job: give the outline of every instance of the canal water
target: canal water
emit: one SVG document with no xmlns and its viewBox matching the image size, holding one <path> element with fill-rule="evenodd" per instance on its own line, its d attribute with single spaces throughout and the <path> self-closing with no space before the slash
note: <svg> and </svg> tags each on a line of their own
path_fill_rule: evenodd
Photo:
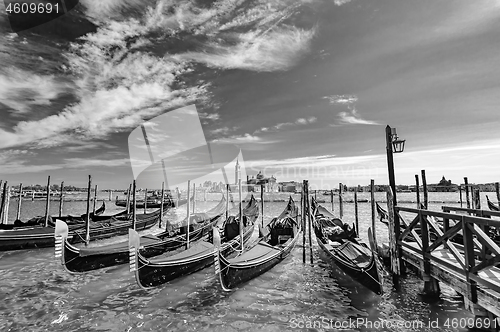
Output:
<svg viewBox="0 0 500 332">
<path fill-rule="evenodd" d="M 411 273 L 403 279 L 401 291 L 393 292 L 389 275 L 385 277 L 385 293 L 379 297 L 347 277 L 339 276 L 320 256 L 313 235 L 312 264 L 307 244 L 307 264 L 302 263 L 302 239 L 287 259 L 266 273 L 231 292 L 224 292 L 217 286 L 213 266 L 149 291 L 140 289 L 127 265 L 118 266 L 76 275 L 68 274 L 54 257 L 54 248 L 0 252 L 0 331 L 240 331 L 469 331 L 465 328 L 453 328 L 472 315 L 464 309 L 462 298 L 451 289 L 442 285 L 442 292 L 438 299 L 427 299 L 421 295 L 422 281 Z M 458 193 L 430 193 L 430 201 L 448 203 L 432 203 L 430 208 L 438 211 L 443 204 L 457 206 Z M 43 214 L 45 202 L 23 201 L 22 217 L 25 218 Z M 361 237 L 366 238 L 366 231 L 371 222 L 370 203 L 359 203 Z M 282 211 L 287 202 L 266 202 L 264 216 L 265 224 Z M 65 202 L 64 213 L 79 214 L 84 213 L 85 201 Z M 174 223 L 185 216 L 185 207 L 169 211 L 165 218 Z M 354 222 L 354 203 L 344 203 L 344 221 Z M 387 241 L 387 229 L 380 223 L 377 227 L 378 242 Z M 196 211 L 204 211 L 215 205 L 216 201 L 197 202 Z M 123 240 L 126 236 L 91 243 L 95 246 Z M 111 202 L 107 202 L 107 215 L 120 210 Z M 414 201 L 414 194 L 399 194 L 401 201 Z M 50 213 L 57 214 L 58 204 L 53 200 Z M 15 216 L 16 199 L 11 204 L 10 215 Z M 385 193 L 377 193 L 377 200 L 385 199 Z M 156 226 L 146 232 L 154 233 L 161 231 Z M 360 193 L 359 199 L 368 199 L 368 193 Z M 338 202 L 334 203 L 334 211 L 338 213 Z M 349 201 L 351 193 L 347 193 L 345 198 Z M 403 203 L 407 206 L 416 206 L 412 203 Z M 330 208 L 331 203 L 323 203 Z"/>
</svg>

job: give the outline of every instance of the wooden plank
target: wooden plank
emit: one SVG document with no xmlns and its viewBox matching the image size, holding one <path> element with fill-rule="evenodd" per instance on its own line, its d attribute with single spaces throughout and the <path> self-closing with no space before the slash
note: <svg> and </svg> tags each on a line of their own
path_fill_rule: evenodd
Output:
<svg viewBox="0 0 500 332">
<path fill-rule="evenodd" d="M 470 272 L 472 273 L 476 273 L 481 270 L 490 266 L 492 266 L 500 262 L 500 256 L 494 256 L 482 261 L 473 268 L 472 268 Z"/>
<path fill-rule="evenodd" d="M 494 291 L 499 292 L 500 292 L 500 281 L 497 276 L 496 272 L 494 277 L 489 276 L 486 274 L 481 275 L 483 271 L 479 273 L 480 275 L 470 274 L 470 279 L 479 285 L 484 286 Z"/>
<path fill-rule="evenodd" d="M 457 221 L 461 220 L 462 215 L 458 215 L 453 213 L 448 213 L 444 212 L 424 210 L 421 214 L 431 216 L 438 218 L 443 218 L 441 219 L 447 218 L 451 220 Z M 500 227 L 500 220 L 496 220 L 482 217 L 471 216 L 467 216 L 469 221 L 473 222 L 477 224 L 482 224 L 487 226 L 496 227 Z M 417 212 L 421 210 L 412 208 L 404 207 L 398 207 L 395 209 L 399 212 L 419 213 Z"/>
<path fill-rule="evenodd" d="M 453 211 L 460 212 L 472 213 L 477 215 L 480 214 L 484 217 L 489 216 L 500 217 L 500 211 L 495 211 L 479 209 L 471 209 L 459 207 L 445 206 L 441 207 L 445 212 L 449 212 Z"/>
<path fill-rule="evenodd" d="M 495 255 L 500 255 L 500 247 L 486 234 L 485 234 L 483 230 L 475 224 L 467 224 L 472 226 L 472 230 L 476 235 L 479 240 L 480 241 L 484 243 Z M 467 217 L 466 220 L 467 222 Z"/>
<path fill-rule="evenodd" d="M 459 264 L 465 269 L 466 263 L 465 265 L 465 261 L 463 257 L 458 251 L 455 246 L 451 241 L 447 240 L 446 240 L 444 245 L 448 248 L 455 257 Z M 432 216 L 427 216 L 426 218 L 429 223 L 440 237 L 444 235 L 442 231 L 439 228 L 439 227 L 436 222 Z"/>
<path fill-rule="evenodd" d="M 433 251 L 436 248 L 443 244 L 444 244 L 445 240 L 450 238 L 454 235 L 458 233 L 461 229 L 462 228 L 461 224 L 458 223 L 438 237 L 433 243 L 433 244 L 429 246 L 429 251 Z"/>
<path fill-rule="evenodd" d="M 421 249 L 422 247 L 422 241 L 420 238 L 420 237 L 414 229 L 411 229 L 410 231 L 413 236 L 413 237 L 420 247 Z M 397 213 L 399 218 L 407 228 L 408 228 L 416 219 L 418 224 L 418 216 L 415 217 L 410 224 L 398 213 Z M 408 235 L 400 235 L 399 237 L 400 241 L 404 240 L 404 238 Z"/>
</svg>

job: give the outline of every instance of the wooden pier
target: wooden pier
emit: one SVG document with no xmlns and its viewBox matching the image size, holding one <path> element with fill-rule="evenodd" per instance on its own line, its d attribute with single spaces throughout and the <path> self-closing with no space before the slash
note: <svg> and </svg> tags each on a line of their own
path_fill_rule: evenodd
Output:
<svg viewBox="0 0 500 332">
<path fill-rule="evenodd" d="M 500 316 L 500 267 L 500 247 L 494 239 L 500 226 L 500 219 L 492 219 L 492 217 L 500 217 L 500 212 L 475 209 L 443 206 L 443 212 L 395 206 L 389 206 L 395 213 L 389 212 L 389 229 L 394 231 L 394 241 L 385 246 L 381 251 L 386 254 L 390 253 L 393 275 L 398 278 L 405 264 L 418 271 L 424 282 L 424 293 L 435 295 L 439 293 L 439 283 L 443 283 L 449 286 L 464 297 L 465 306 L 479 319 L 491 320 Z M 401 227 L 400 233 L 392 225 L 399 219 Z M 497 319 L 497 328 L 500 323 Z"/>
</svg>

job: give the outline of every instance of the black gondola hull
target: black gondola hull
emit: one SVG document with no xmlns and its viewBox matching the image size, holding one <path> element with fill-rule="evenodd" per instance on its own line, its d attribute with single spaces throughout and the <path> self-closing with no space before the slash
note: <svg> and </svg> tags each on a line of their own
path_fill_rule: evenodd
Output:
<svg viewBox="0 0 500 332">
<path fill-rule="evenodd" d="M 139 285 L 143 288 L 155 287 L 168 282 L 203 269 L 213 264 L 214 262 L 214 251 L 209 251 L 190 259 L 182 260 L 178 262 L 170 262 L 162 264 L 161 263 L 155 264 L 143 259 L 142 257 L 138 257 L 138 265 L 139 269 L 136 273 L 136 279 Z M 230 245 L 223 245 L 221 251 L 226 255 L 232 254 L 240 245 L 240 238 L 238 237 L 230 241 Z M 246 245 L 249 240 L 253 232 L 253 225 L 245 231 L 243 240 Z"/>
<path fill-rule="evenodd" d="M 330 265 L 341 270 L 344 273 L 348 275 L 353 279 L 363 286 L 371 290 L 377 294 L 381 294 L 382 292 L 381 286 L 378 280 L 377 266 L 373 258 L 367 269 L 363 270 L 352 266 L 337 256 L 331 251 L 327 249 L 320 239 L 317 239 L 318 244 L 322 253 L 323 253 L 327 260 Z"/>
<path fill-rule="evenodd" d="M 220 281 L 223 289 L 229 290 L 254 278 L 266 272 L 282 261 L 287 258 L 294 247 L 300 236 L 301 232 L 298 232 L 292 241 L 276 255 L 258 264 L 237 267 L 231 266 L 224 256 L 228 256 L 219 251 L 218 260 L 220 267 L 220 273 L 219 270 Z"/>
<path fill-rule="evenodd" d="M 115 250 L 111 252 L 85 256 L 81 256 L 78 249 L 65 242 L 64 249 L 64 264 L 67 271 L 72 272 L 85 272 L 102 268 L 124 264 L 129 262 L 129 249 L 126 247 L 119 251 Z M 141 255 L 147 258 L 153 257 L 179 248 L 185 244 L 185 235 L 178 235 L 174 237 L 162 239 L 157 243 L 145 246 L 140 251 Z M 209 233 L 209 227 L 205 226 L 190 233 L 190 244 L 201 239 L 201 238 Z"/>
</svg>

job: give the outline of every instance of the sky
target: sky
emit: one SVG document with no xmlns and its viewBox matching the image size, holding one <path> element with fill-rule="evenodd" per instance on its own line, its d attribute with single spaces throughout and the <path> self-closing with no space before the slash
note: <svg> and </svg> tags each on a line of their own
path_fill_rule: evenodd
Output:
<svg viewBox="0 0 500 332">
<path fill-rule="evenodd" d="M 165 129 L 163 135 L 179 141 L 201 142 L 198 148 L 211 154 L 211 164 L 205 173 L 226 167 L 228 175 L 237 155 L 244 160 L 245 174 L 252 176 L 260 171 L 281 181 L 308 179 L 315 190 L 337 188 L 339 181 L 350 186 L 388 183 L 385 143 L 385 126 L 395 127 L 400 138 L 406 140 L 405 152 L 394 155 L 397 184 L 413 184 L 415 175 L 425 168 L 428 183 L 438 183 L 442 176 L 460 184 L 466 176 L 471 183 L 500 182 L 500 117 L 497 109 L 500 104 L 500 56 L 498 38 L 500 27 L 500 3 L 496 1 L 434 0 L 277 0 L 255 1 L 229 0 L 207 1 L 82 0 L 72 11 L 49 25 L 13 34 L 2 3 L 0 7 L 0 138 L 0 178 L 12 184 L 45 184 L 48 174 L 53 182 L 85 187 L 89 173 L 101 188 L 124 189 L 136 177 L 140 186 L 161 186 L 161 181 L 134 174 L 129 138 L 134 131 L 141 133 L 141 125 L 154 123 L 156 118 L 188 105 L 196 110 L 206 144 L 194 127 L 188 130 Z M 175 165 L 167 164 L 167 172 L 174 172 Z M 157 155 L 149 164 L 159 165 Z"/>
</svg>

